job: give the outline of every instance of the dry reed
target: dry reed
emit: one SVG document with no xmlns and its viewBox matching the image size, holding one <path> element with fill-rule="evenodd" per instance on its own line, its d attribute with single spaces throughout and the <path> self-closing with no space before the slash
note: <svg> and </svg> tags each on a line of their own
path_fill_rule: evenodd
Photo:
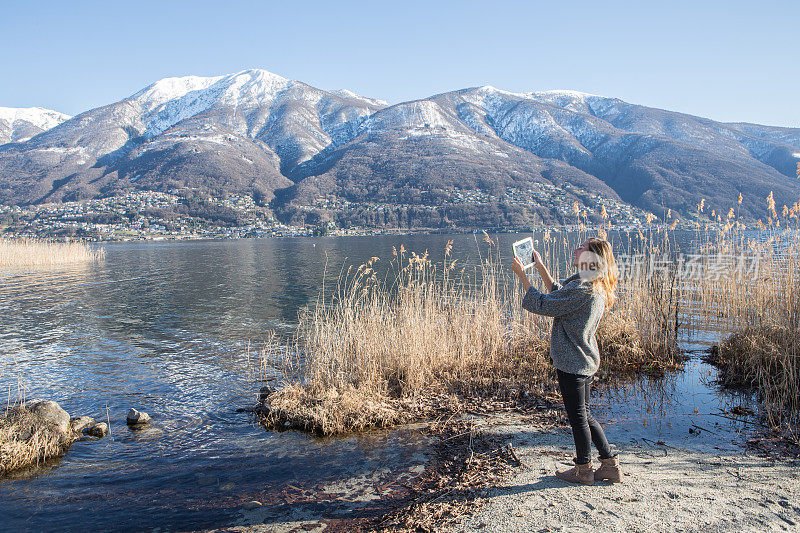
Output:
<svg viewBox="0 0 800 533">
<path fill-rule="evenodd" d="M 800 236 L 796 230 L 777 230 L 773 228 L 765 228 L 754 234 L 745 234 L 735 229 L 722 232 L 707 243 L 709 261 L 730 255 L 750 257 L 751 266 L 743 277 L 731 276 L 707 277 L 698 286 L 699 297 L 704 326 L 708 330 L 717 332 L 718 349 L 711 359 L 723 369 L 719 379 L 725 385 L 755 387 L 759 394 L 766 421 L 773 426 L 785 425 L 790 431 L 800 432 L 800 297 Z"/>
<path fill-rule="evenodd" d="M 774 425 L 778 425 L 783 421 L 791 421 L 797 424 L 797 414 L 800 410 L 800 360 L 797 356 L 797 347 L 800 343 L 800 335 L 797 330 L 784 327 L 783 326 L 749 326 L 725 339 L 719 349 L 718 362 L 722 367 L 721 380 L 726 386 L 743 387 L 756 387 L 760 394 L 762 403 L 769 422 Z"/>
<path fill-rule="evenodd" d="M 95 261 L 103 258 L 105 254 L 104 249 L 93 249 L 84 243 L 76 242 L 51 242 L 34 239 L 14 239 L 0 238 L 0 266 L 26 267 L 31 266 L 50 266 L 64 264 Z"/>
<path fill-rule="evenodd" d="M 488 258 L 474 271 L 461 268 L 450 256 L 452 241 L 447 246 L 442 264 L 436 265 L 425 255 L 397 251 L 385 276 L 377 275 L 378 257 L 342 275 L 332 301 L 321 300 L 301 315 L 297 333 L 283 356 L 285 387 L 267 397 L 264 407 L 265 419 L 269 425 L 295 427 L 327 434 L 391 425 L 422 415 L 445 404 L 458 405 L 458 398 L 487 397 L 517 398 L 546 395 L 555 389 L 554 373 L 548 354 L 550 319 L 525 312 L 520 308 L 521 292 L 515 280 L 511 280 L 496 256 Z M 653 282 L 649 294 L 624 293 L 598 334 L 605 368 L 617 371 L 651 371 L 655 361 L 663 362 L 659 369 L 672 368 L 677 350 L 658 335 L 666 328 L 661 320 L 640 321 L 641 307 L 651 305 L 654 298 L 664 296 L 662 287 Z M 674 308 L 678 299 L 671 299 Z"/>
<path fill-rule="evenodd" d="M 547 394 L 555 387 L 548 355 L 549 319 L 520 311 L 520 289 L 492 254 L 472 273 L 450 258 L 451 240 L 441 265 L 432 265 L 428 256 L 396 251 L 387 277 L 378 278 L 378 257 L 340 277 L 338 289 L 331 301 L 320 300 L 302 315 L 297 333 L 283 354 L 285 388 L 270 395 L 265 405 L 267 422 L 330 434 L 364 428 L 389 426 L 420 415 L 430 397 L 453 408 L 460 398 L 488 395 L 505 398 Z M 628 236 L 627 248 L 614 253 L 640 258 L 637 268 L 620 277 L 617 305 L 604 316 L 596 335 L 601 353 L 601 373 L 615 377 L 642 373 L 655 374 L 681 368 L 685 358 L 677 342 L 681 334 L 701 334 L 720 345 L 715 362 L 722 366 L 721 380 L 724 384 L 754 386 L 759 391 L 767 420 L 775 425 L 787 422 L 797 428 L 800 415 L 800 372 L 797 346 L 800 339 L 800 231 L 788 227 L 793 217 L 797 226 L 800 205 L 781 210 L 786 221 L 771 220 L 754 233 L 738 221 L 735 208 L 729 210 L 726 224 L 695 232 L 691 260 L 680 265 L 683 251 L 675 244 L 674 223 L 668 228 L 648 226 Z M 570 265 L 570 246 L 588 238 L 585 228 L 569 238 L 545 236 L 538 249 L 559 278 L 559 265 Z"/>
</svg>

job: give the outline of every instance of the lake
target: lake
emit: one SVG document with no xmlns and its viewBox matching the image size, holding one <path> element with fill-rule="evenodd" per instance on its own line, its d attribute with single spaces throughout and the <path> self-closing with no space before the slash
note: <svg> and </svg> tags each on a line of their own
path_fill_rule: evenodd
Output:
<svg viewBox="0 0 800 533">
<path fill-rule="evenodd" d="M 279 521 L 289 513 L 337 517 L 372 505 L 363 485 L 417 472 L 426 459 L 427 436 L 412 427 L 325 440 L 297 432 L 269 432 L 237 408 L 253 405 L 261 384 L 253 378 L 254 358 L 274 330 L 280 336 L 291 335 L 300 309 L 317 298 L 324 284 L 328 293 L 342 269 L 376 256 L 390 261 L 393 248 L 419 252 L 430 251 L 435 261 L 441 259 L 447 240 L 454 239 L 453 256 L 464 264 L 477 264 L 489 245 L 474 235 L 410 235 L 406 236 L 338 237 L 108 244 L 103 262 L 42 270 L 0 270 L 0 336 L 1 386 L 11 401 L 21 394 L 58 401 L 72 416 L 87 415 L 111 422 L 110 438 L 77 442 L 64 457 L 38 470 L 0 481 L 0 510 L 4 529 L 19 531 L 108 530 L 179 530 L 220 527 L 234 522 L 243 503 L 253 500 L 265 502 L 265 519 Z M 644 438 L 690 448 L 735 450 L 743 425 L 710 415 L 742 399 L 719 392 L 713 382 L 715 370 L 693 356 L 683 372 L 654 383 L 646 380 L 600 394 L 596 416 L 607 425 L 609 440 L 626 443 Z M 125 416 L 130 406 L 148 412 L 154 420 L 145 430 L 133 431 L 125 425 Z M 511 259 L 511 245 L 521 235 L 506 234 L 493 236 L 505 260 Z M 701 351 L 710 341 L 702 336 L 683 339 L 683 348 Z M 335 503 L 311 496 L 301 500 L 286 494 L 320 494 L 348 496 Z M 714 431 L 688 433 L 691 423 Z"/>
</svg>

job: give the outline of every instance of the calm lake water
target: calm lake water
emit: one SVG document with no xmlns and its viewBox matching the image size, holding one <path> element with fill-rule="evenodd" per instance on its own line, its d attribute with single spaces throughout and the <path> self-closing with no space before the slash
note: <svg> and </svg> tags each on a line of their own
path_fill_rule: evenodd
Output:
<svg viewBox="0 0 800 533">
<path fill-rule="evenodd" d="M 266 432 L 236 408 L 252 404 L 260 384 L 251 379 L 246 353 L 255 354 L 273 331 L 290 335 L 300 309 L 319 295 L 325 270 L 332 281 L 345 265 L 358 265 L 373 255 L 390 260 L 393 247 L 422 252 L 429 250 L 435 260 L 442 256 L 446 241 L 455 239 L 454 256 L 465 263 L 476 263 L 488 246 L 473 235 L 432 235 L 107 244 L 105 261 L 95 264 L 36 271 L 0 270 L 0 363 L 0 387 L 13 401 L 21 387 L 26 397 L 57 400 L 72 416 L 87 415 L 111 422 L 111 438 L 76 443 L 65 457 L 31 473 L 0 481 L 0 529 L 19 531 L 108 530 L 182 530 L 225 526 L 234 522 L 243 503 L 256 499 L 267 503 L 262 512 L 267 520 L 281 521 L 290 510 L 334 517 L 368 505 L 368 498 L 351 497 L 347 503 L 297 502 L 285 494 L 309 494 L 316 490 L 357 490 L 357 480 L 388 478 L 416 469 L 425 461 L 426 438 L 414 429 L 379 431 L 349 438 L 319 439 L 299 432 Z M 741 399 L 720 394 L 713 385 L 714 371 L 694 357 L 683 372 L 656 383 L 642 382 L 601 394 L 596 414 L 607 425 L 610 440 L 622 443 L 662 440 L 671 445 L 708 450 L 734 450 L 742 426 L 710 415 Z M 130 431 L 124 421 L 130 406 L 150 413 L 154 422 L 144 431 Z M 494 236 L 507 258 L 517 234 Z M 685 338 L 683 347 L 700 350 L 709 339 Z M 688 433 L 692 423 L 714 432 Z"/>
</svg>

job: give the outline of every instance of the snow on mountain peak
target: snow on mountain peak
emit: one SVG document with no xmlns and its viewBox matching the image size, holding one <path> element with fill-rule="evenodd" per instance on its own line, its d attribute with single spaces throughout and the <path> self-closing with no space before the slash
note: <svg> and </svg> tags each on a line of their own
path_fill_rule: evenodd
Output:
<svg viewBox="0 0 800 533">
<path fill-rule="evenodd" d="M 23 108 L 0 107 L 0 120 L 6 121 L 12 123 L 19 120 L 28 122 L 44 130 L 49 129 L 71 118 L 71 116 L 52 110 L 39 107 Z"/>
<path fill-rule="evenodd" d="M 524 93 L 517 93 L 500 89 L 490 85 L 485 85 L 477 88 L 477 92 L 482 96 L 493 95 L 499 94 L 500 95 L 525 98 L 526 94 Z"/>
<path fill-rule="evenodd" d="M 375 105 L 385 107 L 389 105 L 386 101 L 380 99 L 368 98 L 346 89 L 340 89 L 336 90 L 328 91 L 332 94 L 346 98 L 354 99 L 366 102 L 372 105 Z"/>
<path fill-rule="evenodd" d="M 249 69 L 223 77 L 212 89 L 221 89 L 220 98 L 224 101 L 236 105 L 242 100 L 274 98 L 276 94 L 286 89 L 295 82 L 291 80 L 262 69 Z"/>
<path fill-rule="evenodd" d="M 534 100 L 559 106 L 564 107 L 568 104 L 574 104 L 578 103 L 585 104 L 587 100 L 597 98 L 604 99 L 604 97 L 588 93 L 571 90 L 557 90 L 535 91 L 523 93 L 519 93 L 500 89 L 490 85 L 482 86 L 460 91 L 475 94 L 481 99 L 492 97 L 506 97 L 519 98 L 529 100 Z"/>
<path fill-rule="evenodd" d="M 231 74 L 227 77 L 232 77 L 247 76 L 254 79 L 262 80 L 272 80 L 279 83 L 284 83 L 290 81 L 289 79 L 264 69 L 252 68 L 254 69 L 245 69 L 237 73 Z"/>
<path fill-rule="evenodd" d="M 181 78 L 165 78 L 130 98 L 141 104 L 141 119 L 144 126 L 144 136 L 153 138 L 180 122 L 213 108 L 218 111 L 226 110 L 221 114 L 228 130 L 245 135 L 257 135 L 267 123 L 268 117 L 263 111 L 268 109 L 286 93 L 291 101 L 299 100 L 313 106 L 325 101 L 325 95 L 333 94 L 351 101 L 348 105 L 358 102 L 357 108 L 366 108 L 359 114 L 387 106 L 386 102 L 366 98 L 350 91 L 326 92 L 262 69 L 247 69 L 239 72 L 212 78 L 189 77 Z M 334 117 L 336 123 L 352 113 L 339 114 Z"/>
<path fill-rule="evenodd" d="M 281 85 L 287 83 L 287 79 L 262 69 L 247 69 L 236 73 L 219 76 L 206 77 L 194 76 L 170 77 L 159 80 L 131 96 L 130 98 L 140 101 L 145 108 L 153 108 L 172 100 L 178 99 L 193 91 L 199 91 L 208 89 L 217 84 L 221 83 L 229 87 L 234 86 L 240 87 L 248 84 L 264 86 Z"/>
<path fill-rule="evenodd" d="M 229 75 L 203 78 L 192 76 L 181 78 L 168 78 L 159 81 L 132 97 L 141 103 L 144 111 L 142 118 L 147 136 L 152 138 L 168 129 L 178 122 L 198 114 L 217 104 L 231 106 L 235 109 L 242 105 L 256 105 L 265 100 L 271 100 L 278 93 L 294 82 L 262 69 L 248 69 Z"/>
<path fill-rule="evenodd" d="M 130 96 L 129 99 L 139 101 L 144 108 L 153 108 L 175 99 L 180 98 L 190 92 L 207 88 L 223 78 L 223 76 L 211 77 L 187 76 L 181 77 L 170 77 L 161 79 Z"/>
<path fill-rule="evenodd" d="M 599 97 L 599 95 L 579 91 L 571 90 L 547 90 L 545 91 L 534 91 L 526 94 L 533 96 L 548 97 L 569 97 L 579 99 L 584 99 L 588 97 Z"/>
<path fill-rule="evenodd" d="M 449 121 L 444 115 L 444 111 L 436 102 L 428 100 L 420 100 L 398 104 L 385 109 L 368 118 L 361 126 L 361 130 L 384 131 L 395 129 L 440 128 L 449 126 Z"/>
<path fill-rule="evenodd" d="M 597 95 L 573 90 L 549 90 L 547 91 L 535 91 L 526 94 L 526 97 L 533 99 L 537 101 L 556 106 L 574 112 L 591 114 L 590 103 L 597 100 L 608 100 L 605 98 Z"/>
<path fill-rule="evenodd" d="M 21 108 L 0 107 L 0 144 L 11 141 L 22 142 L 41 132 L 52 128 L 73 117 L 53 110 L 38 107 Z"/>
</svg>

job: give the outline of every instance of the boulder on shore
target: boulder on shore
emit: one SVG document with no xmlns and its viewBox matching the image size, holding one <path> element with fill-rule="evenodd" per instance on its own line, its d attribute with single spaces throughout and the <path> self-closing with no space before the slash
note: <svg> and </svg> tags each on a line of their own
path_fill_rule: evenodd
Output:
<svg viewBox="0 0 800 533">
<path fill-rule="evenodd" d="M 72 417 L 70 421 L 70 426 L 73 433 L 77 435 L 81 435 L 86 429 L 95 423 L 95 419 L 88 416 Z"/>
<path fill-rule="evenodd" d="M 100 422 L 91 425 L 86 431 L 87 435 L 93 436 L 94 437 L 101 438 L 107 435 L 109 429 L 108 424 L 104 422 Z"/>
<path fill-rule="evenodd" d="M 128 425 L 140 425 L 149 423 L 151 417 L 145 412 L 141 412 L 131 407 L 127 415 L 126 421 Z"/>
<path fill-rule="evenodd" d="M 83 416 L 70 418 L 69 414 L 54 401 L 35 399 L 8 408 L 0 417 L 0 477 L 16 470 L 40 464 L 50 458 L 63 455 L 73 443 L 85 433 L 97 437 L 104 437 L 109 431 L 107 423 L 96 423 L 93 417 Z"/>
<path fill-rule="evenodd" d="M 10 408 L 0 418 L 0 477 L 15 470 L 39 464 L 49 458 L 63 455 L 75 439 L 75 435 L 71 429 L 69 414 L 54 401 L 33 400 Z"/>
<path fill-rule="evenodd" d="M 24 408 L 28 411 L 39 416 L 44 421 L 53 425 L 61 434 L 67 434 L 70 429 L 70 416 L 56 401 L 38 400 L 30 400 L 24 404 Z"/>
</svg>

